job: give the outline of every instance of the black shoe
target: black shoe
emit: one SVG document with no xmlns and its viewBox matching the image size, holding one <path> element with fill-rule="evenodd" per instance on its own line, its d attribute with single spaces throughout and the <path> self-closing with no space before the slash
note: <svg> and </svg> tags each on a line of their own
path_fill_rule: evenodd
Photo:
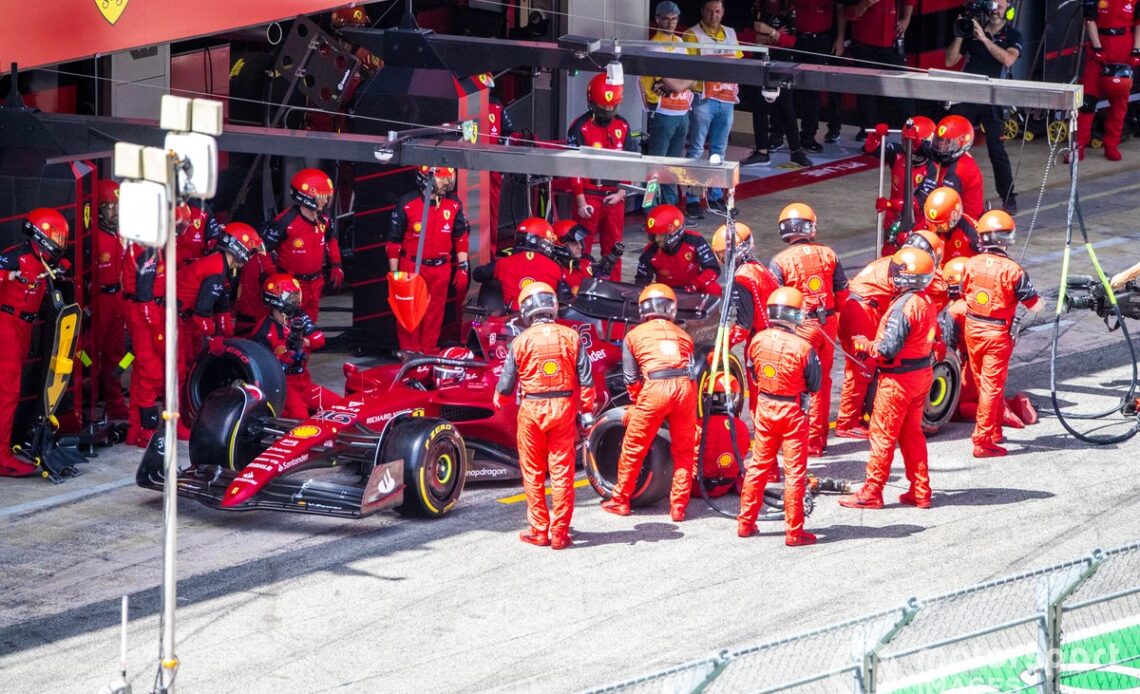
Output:
<svg viewBox="0 0 1140 694">
<path fill-rule="evenodd" d="M 783 150 L 786 146 L 785 141 L 783 136 L 773 136 L 770 140 L 769 148 L 769 152 Z"/>
<path fill-rule="evenodd" d="M 841 134 L 841 130 L 838 128 L 833 129 L 829 128 L 824 138 L 824 143 L 829 144 L 833 144 L 839 141 Z"/>
<path fill-rule="evenodd" d="M 686 205 L 686 213 L 685 211 L 686 220 L 691 222 L 704 219 L 704 215 L 701 206 L 699 202 L 688 202 Z"/>
<path fill-rule="evenodd" d="M 727 204 L 724 198 L 714 200 L 708 200 L 708 206 L 710 210 L 722 214 L 727 214 Z"/>
<path fill-rule="evenodd" d="M 865 142 L 867 135 L 867 130 L 860 130 L 855 139 L 858 142 Z"/>
<path fill-rule="evenodd" d="M 768 153 L 755 150 L 749 156 L 740 162 L 741 166 L 759 165 L 764 166 L 772 164 Z"/>
<path fill-rule="evenodd" d="M 790 158 L 791 162 L 804 167 L 809 167 L 813 166 L 813 162 L 807 157 L 803 150 L 796 150 L 791 153 Z"/>
<path fill-rule="evenodd" d="M 802 149 L 808 152 L 817 153 L 822 153 L 824 150 L 823 146 L 813 138 L 804 138 L 802 141 Z"/>
<path fill-rule="evenodd" d="M 1016 216 L 1018 212 L 1017 198 L 1016 194 L 1011 194 L 1005 203 L 1003 209 L 1011 216 Z"/>
</svg>

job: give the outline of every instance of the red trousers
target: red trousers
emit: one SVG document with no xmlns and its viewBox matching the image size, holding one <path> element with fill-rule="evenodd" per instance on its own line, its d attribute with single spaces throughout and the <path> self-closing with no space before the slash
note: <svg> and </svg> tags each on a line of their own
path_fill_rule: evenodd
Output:
<svg viewBox="0 0 1140 694">
<path fill-rule="evenodd" d="M 601 256 L 608 256 L 615 243 L 621 242 L 623 238 L 625 207 L 624 201 L 611 205 L 603 204 L 604 196 L 587 192 L 585 201 L 595 209 L 589 218 L 580 217 L 576 208 L 573 215 L 574 220 L 590 232 L 583 242 L 583 253 L 587 255 L 591 254 L 595 238 L 599 236 Z M 616 263 L 609 279 L 621 281 L 621 261 Z"/>
<path fill-rule="evenodd" d="M 317 323 L 320 307 L 320 302 L 325 282 L 323 275 L 318 275 L 318 277 L 312 280 L 299 280 L 302 290 L 302 308 L 315 324 Z"/>
<path fill-rule="evenodd" d="M 929 500 L 931 496 L 925 435 L 922 429 L 922 415 L 933 379 L 933 372 L 929 367 L 901 374 L 880 373 L 870 421 L 870 456 L 866 470 L 867 477 L 864 489 L 880 498 L 890 472 L 896 443 L 902 454 L 906 477 L 910 484 L 910 490 L 918 500 Z"/>
<path fill-rule="evenodd" d="M 313 382 L 311 374 L 308 370 L 299 374 L 286 374 L 286 399 L 284 408 L 281 416 L 304 420 L 340 399 L 337 394 Z"/>
<path fill-rule="evenodd" d="M 451 265 L 448 263 L 440 266 L 422 265 L 420 272 L 428 286 L 429 300 L 425 315 L 415 330 L 407 331 L 397 321 L 397 334 L 399 346 L 401 350 L 434 354 L 438 351 L 438 346 L 451 277 Z M 400 258 L 398 269 L 404 272 L 414 272 L 415 263 L 413 258 Z"/>
<path fill-rule="evenodd" d="M 1093 59 L 1086 54 L 1081 80 L 1087 98 L 1108 98 L 1100 93 L 1099 83 L 1104 64 L 1130 64 L 1130 52 L 1133 44 L 1132 31 L 1128 31 L 1124 35 L 1114 36 L 1100 35 L 1101 44 L 1104 49 L 1103 62 Z M 1122 137 L 1124 119 L 1128 108 L 1128 95 L 1108 99 L 1109 105 L 1104 124 L 1104 142 L 1106 146 L 1118 146 Z M 1087 147 L 1091 137 L 1091 129 L 1095 113 L 1089 113 L 1082 110 L 1078 112 L 1078 134 L 1081 148 Z"/>
<path fill-rule="evenodd" d="M 189 373 L 198 356 L 204 348 L 205 340 L 213 335 L 208 335 L 199 331 L 194 320 L 180 319 L 178 325 L 178 381 L 180 392 L 184 391 Z"/>
<path fill-rule="evenodd" d="M 164 334 L 164 308 L 152 302 L 147 303 L 126 301 L 124 308 L 127 327 L 130 333 L 134 358 L 130 380 L 131 410 L 128 420 L 132 428 L 139 429 L 139 410 L 155 406 L 162 397 L 164 384 L 165 339 Z"/>
<path fill-rule="evenodd" d="M 1002 439 L 1002 421 L 1004 409 L 1004 388 L 1008 375 L 1009 362 L 1013 349 L 1013 340 L 1004 326 L 986 323 L 966 318 L 965 341 L 969 360 L 970 370 L 977 385 L 978 397 L 975 427 L 971 438 L 975 445 L 995 444 Z"/>
<path fill-rule="evenodd" d="M 674 470 L 670 497 L 671 507 L 686 509 L 690 497 L 698 433 L 697 408 L 697 389 L 694 382 L 685 377 L 645 381 L 637 400 L 629 409 L 627 426 L 618 463 L 617 479 L 613 493 L 613 501 L 622 504 L 629 504 L 645 456 L 652 444 L 658 430 L 664 422 L 668 422 Z"/>
<path fill-rule="evenodd" d="M 755 436 L 751 449 L 751 459 L 747 462 L 741 493 L 741 502 L 738 520 L 741 525 L 755 523 L 761 510 L 766 484 L 778 480 L 777 454 L 782 448 L 784 472 L 784 508 L 787 536 L 799 536 L 803 529 L 804 521 L 803 505 L 806 488 L 808 433 L 809 421 L 798 402 L 783 402 L 759 395 L 753 417 Z"/>
<path fill-rule="evenodd" d="M 530 399 L 524 397 L 519 408 L 517 438 L 519 461 L 527 504 L 529 525 L 540 533 L 548 533 L 552 536 L 568 533 L 574 508 L 575 492 L 574 484 L 576 420 L 577 411 L 571 404 L 571 398 Z M 546 504 L 544 483 L 548 473 L 550 481 L 552 502 L 550 510 Z"/>
<path fill-rule="evenodd" d="M 844 380 L 841 391 L 836 426 L 837 430 L 848 430 L 863 426 L 863 412 L 865 400 L 870 386 L 875 366 L 874 360 L 869 358 L 862 361 L 862 371 L 850 358 L 844 357 Z M 857 335 L 872 340 L 877 332 L 879 317 L 874 309 L 855 299 L 849 299 L 840 311 L 838 325 L 838 338 L 843 349 L 849 354 L 855 355 L 853 340 Z"/>
<path fill-rule="evenodd" d="M 120 293 L 110 294 L 101 293 L 98 297 L 91 323 L 92 333 L 92 344 L 97 355 L 97 381 L 100 394 L 108 419 L 128 419 L 128 407 L 122 391 L 120 362 L 126 354 L 125 341 L 126 327 L 124 317 L 124 299 Z"/>
<path fill-rule="evenodd" d="M 819 358 L 821 367 L 821 383 L 819 391 L 812 395 L 809 416 L 809 448 L 822 450 L 826 445 L 829 429 L 830 402 L 832 382 L 831 372 L 835 354 L 834 342 L 837 338 L 838 324 L 837 316 L 830 316 L 823 326 L 815 319 L 806 320 L 796 332 L 811 343 Z"/>
<path fill-rule="evenodd" d="M 17 406 L 20 398 L 22 370 L 28 355 L 32 334 L 32 324 L 10 314 L 0 312 L 0 465 L 14 457 L 11 451 L 12 433 Z"/>
</svg>

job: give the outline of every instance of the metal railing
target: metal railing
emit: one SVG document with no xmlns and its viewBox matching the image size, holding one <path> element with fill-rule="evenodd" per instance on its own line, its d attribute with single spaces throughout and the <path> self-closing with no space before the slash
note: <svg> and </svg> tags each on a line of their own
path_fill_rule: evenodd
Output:
<svg viewBox="0 0 1140 694">
<path fill-rule="evenodd" d="M 899 607 L 752 646 L 731 649 L 645 675 L 590 690 L 586 694 L 642 692 L 656 694 L 689 692 L 714 694 L 761 693 L 785 691 L 920 694 L 951 692 L 975 694 L 1030 691 L 1052 694 L 1081 691 L 1140 691 L 1140 546 L 1139 542 L 1109 550 L 1095 550 L 1085 557 L 927 598 L 911 598 Z"/>
</svg>

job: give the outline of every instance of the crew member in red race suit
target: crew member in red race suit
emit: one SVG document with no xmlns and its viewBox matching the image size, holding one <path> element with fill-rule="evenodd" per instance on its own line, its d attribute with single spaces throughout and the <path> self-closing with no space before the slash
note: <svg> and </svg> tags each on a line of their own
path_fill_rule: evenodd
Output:
<svg viewBox="0 0 1140 694">
<path fill-rule="evenodd" d="M 978 389 L 977 420 L 972 436 L 974 457 L 980 458 L 1006 455 L 1006 449 L 998 444 L 1004 439 L 1001 428 L 1005 384 L 1015 340 L 1012 333 L 1017 329 L 1015 314 L 1018 304 L 1023 303 L 1028 311 L 1035 313 L 1044 309 L 1044 302 L 1038 295 L 1028 275 L 1017 262 L 1007 256 L 1005 250 L 1014 240 L 1016 231 L 1013 219 L 1003 210 L 991 210 L 978 221 L 978 228 L 983 252 L 968 260 L 962 276 L 961 293 L 966 303 L 966 312 L 964 336 L 970 367 Z"/>
<path fill-rule="evenodd" d="M 577 331 L 569 326 L 557 324 L 558 303 L 553 287 L 542 282 L 533 282 L 524 289 L 520 297 L 521 317 L 529 326 L 512 341 L 492 402 L 497 409 L 502 407 L 503 397 L 513 394 L 517 384 L 520 398 L 517 433 L 518 455 L 527 503 L 529 528 L 519 534 L 521 541 L 558 550 L 568 548 L 573 542 L 569 532 L 574 504 L 575 435 L 578 423 L 587 430 L 593 421 L 595 391 L 590 363 Z M 544 481 L 549 473 L 553 508 L 548 510 L 545 498 Z"/>
<path fill-rule="evenodd" d="M 870 455 L 866 470 L 867 479 L 856 493 L 839 498 L 840 505 L 850 508 L 881 509 L 883 505 L 883 488 L 887 482 L 896 444 L 901 449 L 909 490 L 898 497 L 900 503 L 927 509 L 932 504 L 925 437 L 922 428 L 922 415 L 933 379 L 931 360 L 933 340 L 936 330 L 936 316 L 922 291 L 933 278 L 935 264 L 930 255 L 916 248 L 903 248 L 892 257 L 890 276 L 897 293 L 880 321 L 874 341 L 862 339 L 856 341 L 856 350 L 874 357 L 878 365 L 878 378 L 870 425 Z"/>
<path fill-rule="evenodd" d="M 1119 148 L 1133 80 L 1131 72 L 1140 67 L 1140 5 L 1134 0 L 1081 0 L 1086 29 L 1085 60 L 1081 75 L 1084 92 L 1084 101 L 1078 114 L 1079 158 L 1084 159 L 1084 151 L 1090 140 L 1097 103 L 1104 97 L 1110 102 L 1104 122 L 1104 152 L 1107 159 L 1115 161 L 1122 158 Z"/>
<path fill-rule="evenodd" d="M 879 123 L 873 131 L 868 131 L 863 150 L 864 154 L 878 157 L 879 147 L 885 147 L 884 164 L 890 171 L 890 186 L 888 197 L 876 199 L 876 211 L 884 213 L 883 226 L 888 230 L 900 221 L 904 199 L 906 172 L 906 162 L 903 145 L 883 142 L 889 130 L 887 123 Z M 903 128 L 903 140 L 910 139 L 912 144 L 911 162 L 914 181 L 911 185 L 912 192 L 922 180 L 923 172 L 929 157 L 929 143 L 936 127 L 932 120 L 924 116 L 915 116 L 908 120 L 910 124 Z M 898 248 L 890 237 L 884 239 L 883 255 L 889 256 Z M 921 203 L 915 202 L 915 219 L 921 218 Z"/>
<path fill-rule="evenodd" d="M 456 169 L 421 166 L 417 173 L 421 186 L 432 185 L 432 193 L 420 272 L 427 284 L 430 298 L 425 315 L 415 331 L 407 331 L 397 323 L 397 333 L 400 350 L 434 354 L 437 350 L 450 281 L 458 296 L 466 296 L 469 282 L 468 244 L 469 226 L 462 204 L 451 192 L 455 187 Z M 414 272 L 423 216 L 423 190 L 408 193 L 398 199 L 393 209 L 387 252 L 390 272 Z M 453 257 L 456 271 L 452 273 Z"/>
<path fill-rule="evenodd" d="M 864 341 L 875 332 L 895 293 L 889 272 L 892 260 L 889 256 L 873 260 L 850 281 L 850 293 L 840 312 L 839 327 L 839 341 L 844 350 L 851 355 L 855 354 L 857 342 Z M 845 372 L 836 424 L 836 436 L 843 438 L 864 439 L 869 437 L 869 429 L 863 422 L 864 403 L 874 375 L 875 361 L 868 356 L 858 364 L 849 358 L 845 359 Z M 924 293 L 931 302 L 936 315 L 940 307 L 948 298 L 938 267 L 944 247 L 942 240 L 930 230 L 916 230 L 907 235 L 904 246 L 917 248 L 929 254 L 935 265 L 935 274 Z"/>
<path fill-rule="evenodd" d="M 940 187 L 931 192 L 923 206 L 923 214 L 927 229 L 934 232 L 944 241 L 945 248 L 942 265 L 957 257 L 969 257 L 980 252 L 980 248 L 975 219 L 963 214 L 961 198 L 956 191 L 948 187 Z"/>
<path fill-rule="evenodd" d="M 128 420 L 129 411 L 120 380 L 122 368 L 120 364 L 126 354 L 124 308 L 121 279 L 121 265 L 123 245 L 118 235 L 118 184 L 109 180 L 101 180 L 97 187 L 99 209 L 97 230 L 93 233 L 94 283 L 94 301 L 91 307 L 91 324 L 92 332 L 90 343 L 96 356 L 94 371 L 105 408 L 105 414 L 109 420 Z"/>
<path fill-rule="evenodd" d="M 496 259 L 490 264 L 477 268 L 473 276 L 477 281 L 484 282 L 492 278 L 501 284 L 504 305 L 511 311 L 518 311 L 518 299 L 522 290 L 533 282 L 541 282 L 560 289 L 560 293 L 569 293 L 568 286 L 563 286 L 564 269 L 556 259 L 558 241 L 550 224 L 543 218 L 533 217 L 524 220 L 518 227 L 513 248 L 508 255 Z"/>
<path fill-rule="evenodd" d="M 177 303 L 179 315 L 178 350 L 178 383 L 185 384 L 190 368 L 203 348 L 206 340 L 215 336 L 230 337 L 234 336 L 234 318 L 232 313 L 240 270 L 254 254 L 264 252 L 262 240 L 255 230 L 246 223 L 232 222 L 226 226 L 216 245 L 215 251 L 196 261 L 177 274 Z M 180 438 L 190 433 L 180 420 L 179 425 Z"/>
<path fill-rule="evenodd" d="M 808 432 L 809 424 L 805 406 L 811 394 L 819 389 L 822 381 L 821 364 L 811 344 L 795 332 L 804 319 L 802 294 L 792 287 L 780 287 L 769 296 L 767 307 L 770 326 L 753 336 L 748 348 L 753 371 L 755 389 L 758 394 L 753 415 L 755 437 L 743 481 L 737 531 L 738 537 L 749 537 L 757 532 L 756 521 L 762 506 L 766 484 L 778 480 L 777 451 L 783 452 L 784 484 L 785 544 L 790 547 L 815 544 L 816 536 L 804 531 L 804 499 L 806 488 Z"/>
<path fill-rule="evenodd" d="M 837 308 L 847 302 L 848 282 L 837 254 L 829 247 L 816 241 L 816 215 L 810 207 L 801 203 L 792 203 L 784 208 L 779 217 L 780 238 L 790 246 L 774 256 L 770 264 L 770 268 L 780 284 L 798 289 L 804 296 L 804 323 L 796 330 L 816 348 L 822 366 L 822 380 L 820 388 L 812 397 L 809 421 L 809 456 L 820 456 L 826 448 L 829 422 L 831 379 L 830 373 L 834 357 L 834 345 L 838 331 Z"/>
<path fill-rule="evenodd" d="M 594 276 L 594 259 L 583 251 L 583 243 L 590 232 L 573 220 L 568 219 L 556 222 L 553 226 L 553 230 L 561 246 L 556 248 L 556 253 L 563 266 L 563 278 L 573 294 L 577 294 L 582 282 Z"/>
<path fill-rule="evenodd" d="M 177 228 L 176 243 L 176 255 L 179 267 L 184 267 L 203 256 L 212 249 L 223 232 L 223 228 L 214 215 L 207 210 L 201 200 L 193 200 L 178 207 L 176 219 Z"/>
<path fill-rule="evenodd" d="M 165 262 L 163 249 L 152 248 L 129 242 L 123 252 L 121 267 L 125 317 L 131 340 L 131 348 L 134 355 L 130 381 L 131 407 L 128 419 L 127 444 L 146 448 L 160 423 L 161 409 L 159 403 L 163 395 L 165 352 Z"/>
<path fill-rule="evenodd" d="M 674 470 L 670 496 L 671 519 L 676 522 L 684 521 L 690 496 L 699 427 L 697 419 L 697 389 L 693 377 L 694 344 L 692 338 L 674 323 L 677 307 L 676 296 L 672 289 L 662 284 L 651 284 L 642 291 L 638 299 L 640 316 L 643 322 L 628 332 L 623 341 L 623 376 L 633 403 L 622 420 L 626 430 L 617 467 L 617 478 L 611 498 L 601 504 L 604 510 L 617 515 L 630 515 L 630 501 L 645 456 L 663 422 L 668 422 Z"/>
<path fill-rule="evenodd" d="M 675 289 L 691 293 L 697 292 L 720 295 L 722 291 L 717 282 L 720 275 L 720 265 L 708 243 L 699 233 L 684 229 L 684 213 L 674 205 L 664 204 L 654 208 L 646 215 L 645 229 L 650 239 L 640 255 L 634 282 L 641 287 L 655 281 Z"/>
<path fill-rule="evenodd" d="M 748 226 L 740 222 L 735 222 L 736 244 L 734 255 L 735 271 L 733 277 L 733 304 L 735 311 L 735 323 L 743 332 L 740 337 L 747 340 L 768 327 L 766 308 L 768 296 L 779 287 L 779 282 L 768 267 L 755 258 L 752 231 Z M 727 225 L 722 225 L 714 232 L 710 246 L 719 264 L 725 263 L 727 256 Z M 739 340 L 732 338 L 734 344 Z"/>
<path fill-rule="evenodd" d="M 493 75 L 487 71 L 474 76 L 473 80 L 479 88 L 487 90 L 488 96 L 488 109 L 484 119 L 479 122 L 479 130 L 482 143 L 500 145 L 509 143 L 509 139 L 515 129 L 502 103 L 492 92 L 495 85 Z M 499 215 L 503 173 L 497 171 L 489 171 L 489 190 L 488 205 L 489 227 L 491 231 L 490 242 L 490 251 L 492 255 L 497 251 L 499 228 Z"/>
<path fill-rule="evenodd" d="M 326 214 L 334 191 L 331 179 L 322 170 L 309 168 L 298 171 L 291 180 L 291 196 L 296 204 L 283 212 L 263 229 L 264 244 L 279 272 L 293 275 L 302 284 L 305 313 L 316 322 L 319 316 L 319 305 L 325 283 L 325 273 L 334 292 L 340 291 L 345 279 L 339 242 Z"/>
<path fill-rule="evenodd" d="M 313 350 L 323 348 L 326 338 L 301 307 L 303 303 L 303 290 L 298 280 L 284 273 L 272 275 L 266 280 L 263 290 L 263 300 L 271 312 L 255 329 L 252 339 L 268 347 L 282 364 L 286 379 L 286 398 L 282 417 L 306 420 L 321 407 L 317 393 L 321 390 L 313 384 L 310 371 L 305 366 Z"/>
<path fill-rule="evenodd" d="M 38 474 L 37 466 L 16 458 L 11 451 L 12 435 L 15 414 L 20 397 L 22 371 L 28 356 L 32 335 L 32 327 L 37 318 L 47 286 L 46 274 L 60 266 L 69 241 L 69 225 L 62 215 L 54 209 L 38 208 L 28 213 L 24 219 L 23 230 L 30 240 L 5 249 L 0 255 L 0 476 L 20 477 Z"/>
<path fill-rule="evenodd" d="M 622 99 L 623 87 L 606 83 L 606 73 L 600 73 L 592 78 L 587 89 L 588 112 L 578 117 L 569 127 L 567 141 L 568 146 L 631 151 L 637 150 L 634 141 L 630 136 L 630 124 L 616 112 Z M 575 202 L 573 218 L 590 232 L 584 244 L 584 254 L 591 254 L 595 236 L 600 237 L 601 256 L 610 256 L 614 244 L 621 242 L 623 237 L 626 192 L 618 187 L 618 181 L 593 179 L 571 178 L 570 183 Z M 621 280 L 620 260 L 614 267 L 610 279 Z"/>
</svg>

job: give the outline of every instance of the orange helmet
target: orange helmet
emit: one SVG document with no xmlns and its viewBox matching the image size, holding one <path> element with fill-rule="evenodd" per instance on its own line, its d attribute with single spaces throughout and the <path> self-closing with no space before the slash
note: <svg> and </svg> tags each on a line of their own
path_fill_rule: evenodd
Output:
<svg viewBox="0 0 1140 694">
<path fill-rule="evenodd" d="M 1012 217 L 1005 210 L 996 209 L 985 212 L 978 220 L 976 226 L 980 241 L 980 245 L 984 248 L 1006 248 L 1014 241 L 1016 233 L 1016 226 Z"/>
<path fill-rule="evenodd" d="M 614 116 L 622 100 L 623 94 L 623 85 L 607 84 L 607 76 L 605 72 L 595 75 L 589 82 L 587 90 L 587 100 L 590 111 L 599 122 L 606 123 Z"/>
<path fill-rule="evenodd" d="M 945 244 L 942 238 L 935 233 L 924 229 L 912 231 L 903 244 L 904 247 L 914 247 L 929 253 L 933 259 L 936 266 L 941 264 L 944 252 Z"/>
<path fill-rule="evenodd" d="M 960 289 L 962 280 L 967 262 L 967 258 L 959 256 L 948 261 L 943 270 L 944 275 L 951 298 L 956 299 L 960 297 Z"/>
<path fill-rule="evenodd" d="M 417 180 L 420 186 L 424 186 L 430 181 L 433 183 L 435 192 L 440 195 L 444 195 L 454 190 L 456 182 L 456 169 L 451 167 L 433 167 L 426 165 L 422 165 L 417 170 Z"/>
<path fill-rule="evenodd" d="M 264 283 L 262 297 L 264 303 L 272 309 L 282 310 L 286 315 L 292 315 L 300 311 L 302 303 L 302 288 L 300 283 L 292 274 L 278 273 L 269 276 Z"/>
<path fill-rule="evenodd" d="M 804 299 L 802 293 L 796 288 L 784 286 L 776 289 L 769 296 L 767 302 L 768 317 L 770 322 L 793 328 L 802 324 L 804 319 L 803 308 Z"/>
<path fill-rule="evenodd" d="M 924 215 L 931 230 L 940 233 L 947 233 L 958 224 L 963 212 L 962 200 L 958 192 L 952 188 L 944 186 L 936 189 L 930 193 L 924 204 Z"/>
<path fill-rule="evenodd" d="M 547 283 L 535 281 L 526 285 L 519 294 L 518 301 L 522 318 L 529 325 L 540 317 L 552 321 L 557 317 L 558 307 L 557 296 L 554 289 Z"/>
<path fill-rule="evenodd" d="M 366 26 L 370 25 L 371 21 L 367 13 L 363 7 L 350 7 L 338 9 L 331 14 L 331 23 L 333 28 L 338 29 L 348 26 Z"/>
<path fill-rule="evenodd" d="M 99 206 L 99 227 L 106 231 L 117 233 L 118 229 L 118 214 L 119 184 L 112 180 L 102 179 L 97 183 L 96 190 Z"/>
<path fill-rule="evenodd" d="M 333 184 L 329 176 L 319 169 L 311 168 L 299 170 L 293 177 L 290 182 L 292 199 L 301 206 L 319 212 L 323 211 L 330 202 L 334 189 Z"/>
<path fill-rule="evenodd" d="M 57 259 L 62 257 L 66 251 L 69 241 L 69 225 L 65 218 L 56 210 L 49 208 L 37 208 L 28 213 L 25 217 L 23 228 L 25 233 L 35 245 L 52 259 Z"/>
<path fill-rule="evenodd" d="M 660 283 L 653 283 L 644 288 L 639 296 L 638 301 L 640 317 L 643 321 L 653 318 L 661 318 L 672 321 L 676 318 L 677 298 L 672 288 Z"/>
<path fill-rule="evenodd" d="M 658 246 L 670 251 L 674 251 L 684 235 L 684 215 L 679 208 L 670 204 L 662 204 L 655 207 L 646 215 L 645 228 L 647 233 Z"/>
<path fill-rule="evenodd" d="M 735 222 L 736 257 L 741 260 L 745 259 L 751 252 L 753 248 L 752 232 L 749 226 L 740 222 Z M 713 234 L 710 244 L 713 251 L 719 261 L 723 262 L 726 254 L 727 246 L 727 225 L 720 225 Z"/>
<path fill-rule="evenodd" d="M 968 151 L 974 140 L 974 130 L 972 124 L 964 117 L 957 115 L 948 115 L 939 121 L 935 130 L 931 146 L 935 158 L 944 163 L 949 163 L 957 159 Z"/>
<path fill-rule="evenodd" d="M 223 233 L 216 243 L 218 247 L 232 254 L 239 263 L 243 264 L 249 261 L 253 254 L 263 252 L 263 243 L 259 234 L 250 225 L 240 222 L 231 222 L 225 226 Z"/>
<path fill-rule="evenodd" d="M 560 245 L 558 238 L 549 222 L 540 217 L 530 217 L 520 223 L 516 232 L 514 247 L 517 250 L 533 250 L 554 259 L 556 246 Z"/>
<path fill-rule="evenodd" d="M 889 276 L 896 290 L 921 290 L 928 286 L 933 278 L 935 268 L 934 261 L 930 254 L 911 247 L 903 247 L 892 256 L 889 271 Z"/>
<path fill-rule="evenodd" d="M 792 243 L 802 240 L 811 241 L 815 239 L 817 218 L 811 207 L 802 203 L 793 203 L 786 206 L 781 212 L 779 218 L 779 229 L 782 240 L 786 243 Z"/>
</svg>

